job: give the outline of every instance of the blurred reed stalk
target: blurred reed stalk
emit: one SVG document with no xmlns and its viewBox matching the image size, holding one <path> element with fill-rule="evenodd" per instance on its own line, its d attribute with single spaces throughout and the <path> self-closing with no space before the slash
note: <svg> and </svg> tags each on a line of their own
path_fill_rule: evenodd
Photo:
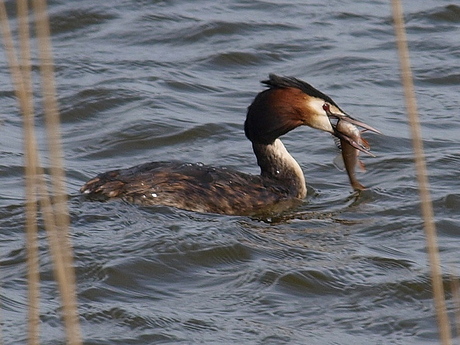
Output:
<svg viewBox="0 0 460 345">
<path fill-rule="evenodd" d="M 455 316 L 456 336 L 460 338 L 460 287 L 458 279 L 456 275 L 453 273 L 455 273 L 452 269 L 451 278 L 451 288 L 452 298 L 455 312 Z"/>
<path fill-rule="evenodd" d="M 29 12 L 27 0 L 17 0 L 19 31 L 21 57 L 19 64 L 13 42 L 4 1 L 0 0 L 0 24 L 15 91 L 24 123 L 24 136 L 26 196 L 26 240 L 29 292 L 28 341 L 30 345 L 39 345 L 39 245 L 37 236 L 38 228 L 37 224 L 38 212 L 37 202 L 39 203 L 48 239 L 54 267 L 55 277 L 58 283 L 61 298 L 63 318 L 68 344 L 77 345 L 82 344 L 77 309 L 75 286 L 75 278 L 72 259 L 73 253 L 69 238 L 69 217 L 65 187 L 65 179 L 62 161 L 63 156 L 60 139 L 60 126 L 54 78 L 54 67 L 51 50 L 49 23 L 45 0 L 32 0 L 35 19 L 39 52 L 43 105 L 45 116 L 50 161 L 51 187 L 46 184 L 43 168 L 40 167 L 35 132 L 34 117 L 28 18 Z"/>
<path fill-rule="evenodd" d="M 417 108 L 410 62 L 402 8 L 400 0 L 392 0 L 392 4 L 393 18 L 397 45 L 400 63 L 401 77 L 405 98 L 412 139 L 416 172 L 419 188 L 422 215 L 426 237 L 426 242 L 431 272 L 431 276 L 433 292 L 433 296 L 439 329 L 441 344 L 446 345 L 452 344 L 450 324 L 446 309 L 439 253 L 438 248 L 436 231 L 433 208 L 429 189 L 429 185 L 419 118 Z"/>
</svg>

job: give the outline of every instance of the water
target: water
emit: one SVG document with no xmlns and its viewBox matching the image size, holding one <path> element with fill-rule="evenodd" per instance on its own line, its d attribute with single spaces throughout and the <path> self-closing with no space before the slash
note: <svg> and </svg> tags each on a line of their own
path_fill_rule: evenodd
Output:
<svg viewBox="0 0 460 345">
<path fill-rule="evenodd" d="M 70 202 L 80 318 L 85 344 L 433 344 L 438 343 L 411 147 L 399 77 L 390 6 L 387 1 L 339 1 L 302 3 L 297 1 L 118 1 L 105 4 L 92 1 L 54 1 L 49 4 Z M 259 173 L 249 142 L 245 139 L 242 126 L 246 109 L 270 72 L 302 78 L 331 96 L 346 111 L 383 132 L 385 136 L 367 135 L 377 158 L 363 157 L 368 172 L 357 177 L 370 188 L 357 199 L 352 196 L 346 174 L 334 168 L 335 147 L 329 135 L 304 127 L 285 136 L 284 143 L 303 168 L 309 185 L 309 197 L 300 207 L 283 216 L 265 220 L 195 213 L 164 207 L 139 207 L 120 202 L 87 202 L 79 197 L 77 188 L 98 172 L 148 161 L 171 159 L 229 166 L 246 172 Z M 460 8 L 454 1 L 404 2 L 408 35 L 446 284 L 450 273 L 459 274 L 460 179 L 459 102 Z M 27 296 L 24 239 L 24 214 L 22 130 L 4 57 L 0 61 L 1 137 L 0 215 L 2 336 L 4 344 L 24 344 L 26 337 Z M 44 231 L 40 233 L 41 265 L 41 339 L 43 344 L 64 344 L 64 336 L 59 318 L 59 303 Z M 37 118 L 41 152 L 45 149 L 43 122 L 40 108 Z M 449 315 L 454 316 L 451 295 L 447 288 Z M 8 3 L 10 13 L 14 13 L 14 3 Z"/>
</svg>

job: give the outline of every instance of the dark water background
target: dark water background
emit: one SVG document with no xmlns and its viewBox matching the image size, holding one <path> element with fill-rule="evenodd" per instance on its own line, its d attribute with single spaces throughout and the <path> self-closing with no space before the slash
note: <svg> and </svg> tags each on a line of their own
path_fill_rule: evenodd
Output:
<svg viewBox="0 0 460 345">
<path fill-rule="evenodd" d="M 388 1 L 210 1 L 53 1 L 49 4 L 70 202 L 79 307 L 85 344 L 436 344 L 438 340 L 412 156 L 396 56 L 390 6 Z M 370 189 L 354 200 L 345 173 L 336 170 L 331 162 L 337 153 L 329 135 L 304 127 L 285 136 L 284 143 L 303 168 L 309 185 L 309 196 L 301 206 L 282 217 L 266 220 L 194 213 L 165 207 L 139 207 L 120 202 L 96 203 L 81 200 L 77 188 L 98 172 L 148 161 L 173 159 L 234 167 L 245 172 L 259 173 L 249 142 L 245 139 L 242 126 L 246 108 L 262 87 L 258 82 L 272 72 L 304 79 L 328 94 L 347 112 L 384 132 L 385 136 L 367 135 L 377 158 L 363 158 L 368 172 L 358 177 Z M 460 123 L 458 119 L 460 82 L 460 5 L 454 1 L 404 1 L 408 35 L 446 284 L 450 273 L 460 274 L 459 235 L 460 215 Z M 27 297 L 24 237 L 24 214 L 22 129 L 3 52 L 0 59 L 0 184 L 1 325 L 3 344 L 25 344 Z M 43 344 L 64 344 L 64 337 L 59 317 L 59 302 L 43 230 L 41 237 L 41 327 Z M 40 112 L 36 118 L 43 152 L 43 120 Z M 14 1 L 7 4 L 14 20 Z M 453 316 L 453 306 L 449 300 L 449 314 Z"/>
</svg>

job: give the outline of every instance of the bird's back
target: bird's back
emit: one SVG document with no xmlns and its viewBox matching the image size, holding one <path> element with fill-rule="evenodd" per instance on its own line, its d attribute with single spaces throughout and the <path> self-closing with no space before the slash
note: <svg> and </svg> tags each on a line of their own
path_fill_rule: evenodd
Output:
<svg viewBox="0 0 460 345">
<path fill-rule="evenodd" d="M 145 205 L 165 205 L 193 211 L 227 214 L 255 214 L 285 204 L 291 204 L 299 199 L 293 197 L 294 192 L 290 186 L 275 180 L 256 175 L 245 174 L 232 169 L 212 167 L 198 163 L 194 164 L 175 162 L 152 162 L 125 169 L 109 171 L 101 174 L 86 183 L 80 191 L 92 199 L 120 198 L 129 202 Z"/>
</svg>

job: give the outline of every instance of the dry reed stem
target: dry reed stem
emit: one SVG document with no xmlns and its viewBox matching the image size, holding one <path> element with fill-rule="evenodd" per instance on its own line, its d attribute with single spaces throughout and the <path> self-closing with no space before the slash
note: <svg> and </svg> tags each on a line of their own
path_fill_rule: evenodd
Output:
<svg viewBox="0 0 460 345">
<path fill-rule="evenodd" d="M 26 185 L 26 240 L 27 256 L 28 278 L 28 303 L 29 307 L 28 318 L 28 343 L 31 345 L 39 345 L 39 277 L 38 256 L 37 223 L 36 180 L 37 172 L 34 125 L 32 96 L 30 74 L 30 58 L 29 39 L 27 17 L 27 2 L 21 1 L 18 2 L 18 14 L 20 25 L 21 68 L 17 60 L 17 55 L 14 47 L 5 6 L 3 0 L 0 3 L 0 19 L 8 61 L 10 66 L 14 87 L 23 116 L 24 126 L 25 175 Z"/>
<path fill-rule="evenodd" d="M 56 277 L 61 294 L 63 309 L 63 316 L 67 338 L 67 344 L 82 344 L 77 312 L 75 292 L 75 280 L 72 261 L 72 250 L 68 237 L 69 218 L 68 214 L 64 180 L 64 171 L 62 167 L 62 152 L 60 142 L 60 126 L 55 93 L 53 63 L 51 52 L 49 25 L 46 8 L 46 3 L 42 1 L 34 1 L 34 7 L 36 14 L 37 33 L 39 42 L 44 105 L 47 129 L 54 197 L 52 203 L 49 197 L 43 170 L 39 167 L 34 128 L 32 93 L 30 73 L 30 51 L 28 42 L 27 1 L 18 1 L 18 12 L 20 24 L 21 52 L 22 68 L 19 66 L 9 28 L 7 15 L 3 0 L 0 0 L 0 19 L 2 32 L 15 90 L 21 110 L 24 115 L 25 148 L 26 156 L 26 221 L 29 279 L 29 344 L 39 344 L 38 319 L 39 315 L 38 298 L 38 281 L 39 277 L 38 260 L 37 223 L 37 211 L 36 204 L 38 191 L 41 209 L 49 241 Z"/>
<path fill-rule="evenodd" d="M 37 196 L 36 191 L 38 158 L 37 160 L 33 101 L 32 85 L 31 78 L 31 68 L 29 27 L 28 16 L 28 5 L 27 0 L 18 0 L 17 4 L 19 24 L 20 62 L 24 91 L 23 119 L 24 139 L 26 191 L 26 223 L 27 245 L 28 277 L 28 306 L 29 310 L 28 321 L 28 345 L 39 345 L 39 319 L 40 309 L 39 302 L 40 298 L 39 283 L 39 247 L 37 235 L 38 230 L 37 223 Z"/>
<path fill-rule="evenodd" d="M 55 271 L 62 299 L 63 315 L 68 344 L 77 345 L 82 343 L 78 318 L 75 285 L 75 279 L 72 256 L 73 252 L 69 239 L 69 216 L 65 186 L 65 177 L 62 160 L 63 154 L 60 139 L 60 125 L 54 77 L 54 64 L 52 54 L 50 37 L 49 20 L 45 0 L 32 0 L 35 15 L 37 36 L 38 39 L 43 102 L 47 132 L 48 148 L 50 155 L 50 168 L 52 180 L 54 217 L 55 227 L 48 229 L 48 233 Z"/>
<path fill-rule="evenodd" d="M 460 338 L 460 287 L 459 282 L 457 277 L 453 272 L 451 275 L 451 289 L 453 304 L 455 315 L 456 336 Z"/>
<path fill-rule="evenodd" d="M 446 345 L 451 344 L 451 333 L 449 321 L 446 310 L 442 277 L 434 217 L 433 208 L 430 195 L 426 164 L 424 156 L 423 144 L 421 132 L 421 128 L 418 116 L 416 101 L 408 51 L 406 34 L 404 25 L 402 5 L 399 0 L 392 0 L 393 17 L 395 28 L 396 39 L 400 63 L 401 75 L 412 139 L 414 154 L 416 172 L 419 188 L 421 204 L 421 208 L 424 225 L 428 255 L 431 271 L 431 276 L 433 291 L 433 296 L 439 329 L 441 344 Z"/>
</svg>

